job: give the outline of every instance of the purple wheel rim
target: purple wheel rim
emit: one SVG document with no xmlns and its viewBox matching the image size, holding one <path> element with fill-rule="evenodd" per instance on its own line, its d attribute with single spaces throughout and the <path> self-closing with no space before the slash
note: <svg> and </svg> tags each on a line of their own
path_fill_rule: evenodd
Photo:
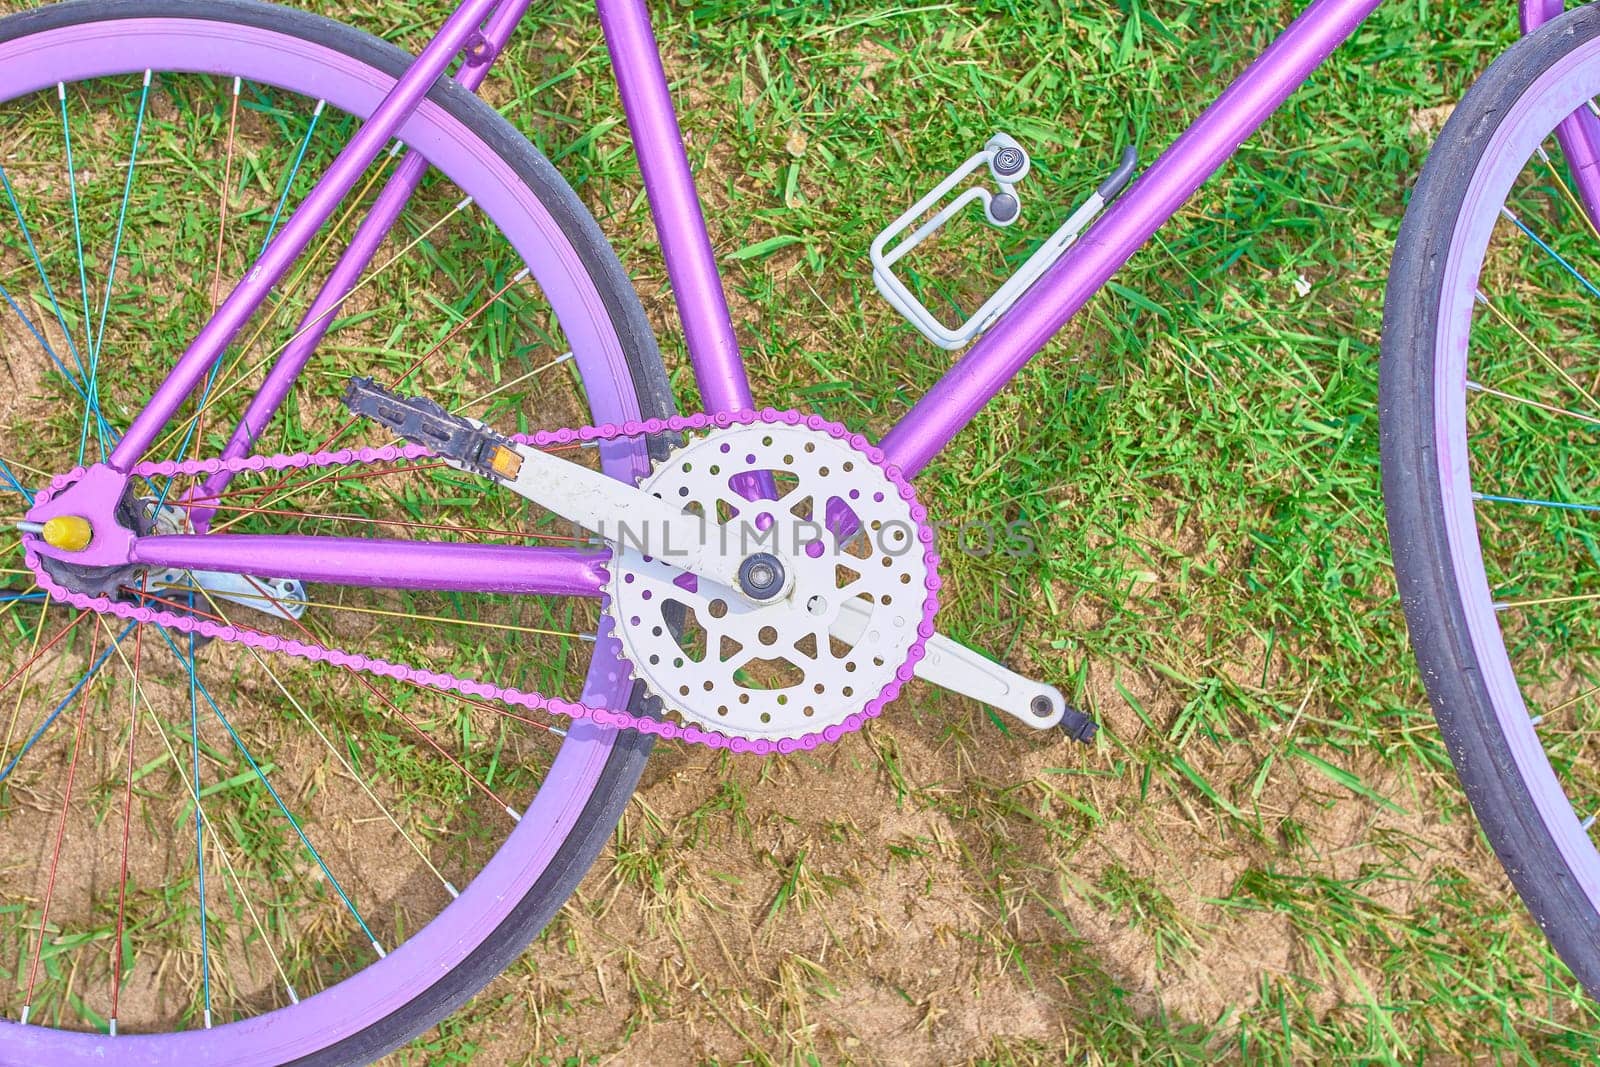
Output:
<svg viewBox="0 0 1600 1067">
<path fill-rule="evenodd" d="M 1600 855 L 1569 802 L 1530 717 L 1505 646 L 1482 555 L 1471 485 L 1471 461 L 1466 422 L 1466 387 L 1470 336 L 1479 272 L 1504 201 L 1534 151 L 1564 119 L 1585 106 L 1596 90 L 1595 65 L 1600 59 L 1600 41 L 1590 41 L 1569 52 L 1535 79 L 1501 120 L 1466 193 L 1445 264 L 1437 335 L 1433 401 L 1435 456 L 1451 564 L 1476 661 L 1503 737 L 1542 821 L 1592 907 L 1600 912 Z"/>
<path fill-rule="evenodd" d="M 547 868 L 592 794 L 617 738 L 616 731 L 584 723 L 573 726 L 547 777 L 502 846 L 454 902 L 385 958 L 323 991 L 268 1014 L 203 1030 L 157 1035 L 101 1035 L 0 1021 L 0 1061 L 41 1066 L 84 1063 L 127 1065 L 276 1064 L 318 1052 L 402 1008 L 485 941 Z M 62 27 L 0 44 L 0 101 L 57 84 L 145 71 L 234 76 L 308 96 L 352 114 L 370 114 L 394 78 L 343 52 L 278 31 L 234 22 L 131 17 Z M 641 417 L 625 354 L 585 266 L 558 223 L 505 161 L 483 153 L 483 142 L 441 106 L 426 100 L 397 135 L 447 175 L 493 219 L 533 272 L 573 348 L 596 422 L 620 422 Z M 581 699 L 592 705 L 621 706 L 631 689 L 614 640 L 602 628 Z M 602 464 L 615 477 L 633 477 L 649 469 L 642 444 L 603 450 Z"/>
</svg>

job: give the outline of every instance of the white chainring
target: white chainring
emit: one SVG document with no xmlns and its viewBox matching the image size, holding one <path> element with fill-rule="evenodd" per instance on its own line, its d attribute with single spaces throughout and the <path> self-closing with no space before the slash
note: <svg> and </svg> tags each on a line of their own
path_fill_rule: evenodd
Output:
<svg viewBox="0 0 1600 1067">
<path fill-rule="evenodd" d="M 641 485 L 653 494 L 723 526 L 724 543 L 742 556 L 764 551 L 776 554 L 795 579 L 788 595 L 762 604 L 679 571 L 644 530 L 622 537 L 609 568 L 607 611 L 635 676 L 680 716 L 732 736 L 775 739 L 798 736 L 839 724 L 877 697 L 905 663 L 923 620 L 929 570 L 918 522 L 886 472 L 843 439 L 803 426 L 765 423 L 710 431 L 678 447 Z M 771 485 L 778 499 L 747 499 L 738 488 L 757 494 L 759 485 Z M 845 601 L 855 600 L 853 619 L 837 624 Z M 841 543 L 837 530 L 857 531 Z"/>
</svg>

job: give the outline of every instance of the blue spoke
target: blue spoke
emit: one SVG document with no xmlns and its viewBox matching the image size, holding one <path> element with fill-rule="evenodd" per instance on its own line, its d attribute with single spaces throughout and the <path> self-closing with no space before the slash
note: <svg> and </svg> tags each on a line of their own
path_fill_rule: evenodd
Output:
<svg viewBox="0 0 1600 1067">
<path fill-rule="evenodd" d="M 74 698 L 93 678 L 136 624 L 135 622 L 130 622 L 107 649 L 99 656 L 63 699 L 34 732 L 12 760 L 0 772 L 0 782 L 5 781 L 20 761 L 31 749 Z"/>
<path fill-rule="evenodd" d="M 24 497 L 30 505 L 34 502 L 34 494 L 23 486 L 3 460 L 0 460 L 0 475 L 9 485 L 13 489 Z"/>
<path fill-rule="evenodd" d="M 317 864 L 378 955 L 382 957 L 386 953 L 338 881 L 313 845 L 298 821 L 294 817 L 230 722 L 200 680 L 192 661 L 184 664 L 189 672 L 192 686 L 205 701 L 229 734 L 233 742 L 292 828 L 307 851 Z M 158 631 L 180 660 L 184 658 L 164 628 L 158 627 Z"/>
<path fill-rule="evenodd" d="M 137 157 L 142 135 L 142 128 L 148 102 L 152 73 L 148 68 L 144 76 L 123 194 L 117 220 L 112 254 L 108 269 L 104 299 L 90 355 L 88 378 L 89 403 L 95 410 L 99 411 L 98 380 L 98 363 L 103 346 L 106 321 L 112 297 Z M 78 462 L 82 463 L 82 447 Z"/>
<path fill-rule="evenodd" d="M 30 334 L 34 334 L 34 339 L 50 359 L 61 371 L 61 375 L 84 404 L 88 403 L 88 396 L 83 391 L 83 387 L 78 385 L 78 380 L 71 371 L 67 370 L 67 364 L 61 362 L 61 358 L 45 338 L 45 334 L 40 333 L 32 318 L 27 317 L 27 313 L 19 307 L 3 285 L 0 285 L 0 299 L 5 299 L 6 304 L 10 304 L 11 308 L 22 321 L 22 325 L 26 326 Z M 122 437 L 106 420 L 97 407 L 94 411 L 94 421 L 98 422 L 102 440 L 109 440 L 115 445 Z M 30 502 L 34 498 L 34 494 L 25 492 Z M 145 483 L 149 483 L 148 477 Z"/>
<path fill-rule="evenodd" d="M 58 91 L 69 180 L 69 187 L 84 320 L 83 325 L 86 345 L 91 351 L 91 367 L 93 363 L 91 328 L 92 317 L 89 304 L 89 296 L 82 236 L 81 219 L 66 94 L 64 83 L 58 81 Z M 98 415 L 97 396 L 95 404 L 86 403 L 80 437 L 79 464 L 83 459 L 92 413 Z M 106 436 L 102 428 L 105 420 L 96 418 L 95 427 L 103 459 L 107 452 Z"/>
<path fill-rule="evenodd" d="M 1585 512 L 1600 512 L 1600 505 L 1560 502 L 1540 499 L 1473 493 L 1473 499 L 1479 501 L 1544 507 Z"/>
<path fill-rule="evenodd" d="M 1551 257 L 1596 298 L 1600 300 L 1600 290 L 1579 271 L 1536 234 L 1518 217 L 1503 206 L 1501 210 L 1502 215 L 1514 224 L 1528 237 Z"/>
<path fill-rule="evenodd" d="M 0 284 L 0 295 L 17 315 L 61 372 L 66 381 L 79 396 L 86 399 L 86 395 L 78 380 L 66 366 L 46 339 L 16 302 L 4 286 Z"/>
<path fill-rule="evenodd" d="M 29 251 L 33 264 L 49 298 L 55 315 L 78 369 L 78 380 L 86 382 L 87 378 L 81 358 L 41 259 L 25 221 L 20 205 L 3 165 L 0 165 L 0 187 L 3 187 Z M 70 381 L 73 376 L 58 359 L 57 362 Z"/>
<path fill-rule="evenodd" d="M 307 130 L 299 146 L 298 152 L 283 188 L 279 200 L 258 254 L 258 258 L 264 254 L 271 241 L 280 220 L 291 191 L 325 107 L 325 100 L 319 100 L 315 107 Z"/>
<path fill-rule="evenodd" d="M 185 665 L 190 677 L 189 691 L 191 711 L 192 785 L 195 802 L 195 836 L 200 904 L 200 932 L 205 1028 L 210 1029 L 212 1024 L 205 873 L 203 850 L 203 837 L 204 823 L 201 805 L 197 691 L 198 677 L 195 661 L 194 637 L 191 632 L 188 636 L 188 655 Z"/>
<path fill-rule="evenodd" d="M 258 255 L 264 254 L 274 235 L 326 104 L 326 100 L 319 100 L 315 107 L 307 130 L 299 146 L 295 160 L 288 175 Z M 220 358 L 212 366 L 207 375 L 197 406 L 197 410 L 204 409 L 222 365 Z M 181 442 L 177 458 L 180 462 L 188 457 L 189 450 L 199 426 L 198 419 L 189 423 Z M 169 478 L 157 501 L 157 508 L 163 504 L 176 478 Z M 236 78 L 234 93 L 238 93 L 238 82 Z"/>
</svg>

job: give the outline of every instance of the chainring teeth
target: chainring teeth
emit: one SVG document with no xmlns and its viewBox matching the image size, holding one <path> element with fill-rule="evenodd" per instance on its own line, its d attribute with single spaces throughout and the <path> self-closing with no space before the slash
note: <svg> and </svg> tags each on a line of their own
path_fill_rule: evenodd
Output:
<svg viewBox="0 0 1600 1067">
<path fill-rule="evenodd" d="M 786 740 L 856 728 L 896 695 L 928 634 L 937 580 L 926 513 L 905 481 L 881 464 L 882 452 L 833 424 L 797 426 L 798 418 L 739 425 L 696 436 L 672 452 L 641 485 L 656 495 L 721 523 L 738 519 L 775 539 L 795 573 L 795 592 L 779 602 L 758 605 L 731 595 L 701 592 L 698 582 L 633 547 L 617 551 L 610 562 L 607 607 L 635 677 L 681 717 L 739 737 Z M 848 603 L 862 620 L 855 634 L 831 632 Z M 746 498 L 737 487 L 753 478 L 776 497 Z M 668 612 L 682 611 L 683 625 L 675 628 Z M 839 531 L 853 526 L 857 530 L 841 540 Z"/>
</svg>

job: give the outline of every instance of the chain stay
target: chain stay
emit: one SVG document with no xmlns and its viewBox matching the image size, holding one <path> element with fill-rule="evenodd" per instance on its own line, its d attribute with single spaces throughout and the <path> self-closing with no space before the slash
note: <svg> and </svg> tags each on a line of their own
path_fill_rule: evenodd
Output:
<svg viewBox="0 0 1600 1067">
<path fill-rule="evenodd" d="M 868 719 L 877 717 L 914 675 L 914 664 L 924 656 L 926 642 L 933 634 L 939 582 L 932 530 L 925 522 L 926 512 L 897 466 L 884 464 L 884 454 L 865 437 L 815 415 L 769 409 L 712 415 L 706 413 L 510 435 L 517 443 L 540 448 L 612 439 L 766 423 L 801 424 L 844 440 L 882 468 L 911 506 L 928 566 L 923 618 L 906 660 L 883 689 L 858 712 L 823 730 L 777 740 L 737 737 L 618 710 L 597 707 L 330 648 L 313 642 L 302 641 L 69 590 L 52 579 L 25 538 L 25 559 L 40 584 L 53 598 L 81 609 L 362 672 L 525 708 L 739 753 L 771 754 L 810 750 L 860 729 Z M 304 453 L 140 463 L 130 473 L 144 477 L 332 467 L 432 458 L 436 453 L 422 445 L 409 444 Z M 54 478 L 49 488 L 38 493 L 37 503 L 44 503 L 85 475 L 82 467 Z M 605 634 L 599 640 L 616 641 Z"/>
</svg>

